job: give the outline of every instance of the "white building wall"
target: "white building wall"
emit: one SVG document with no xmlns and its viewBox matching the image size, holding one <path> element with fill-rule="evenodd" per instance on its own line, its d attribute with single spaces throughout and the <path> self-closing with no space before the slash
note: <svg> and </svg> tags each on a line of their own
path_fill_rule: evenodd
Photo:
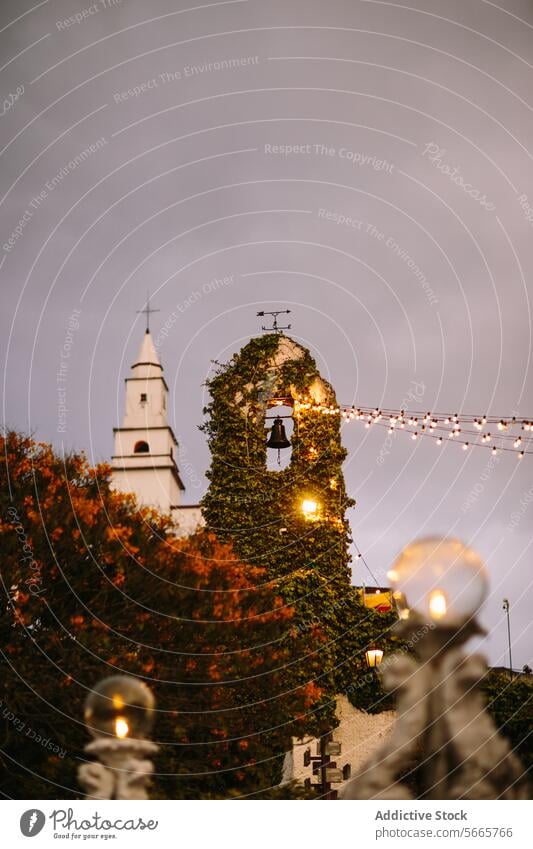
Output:
<svg viewBox="0 0 533 849">
<path fill-rule="evenodd" d="M 205 526 L 205 520 L 202 514 L 200 506 L 195 505 L 184 505 L 171 512 L 176 525 L 175 532 L 176 536 L 181 537 L 191 536 L 199 528 Z"/>
<path fill-rule="evenodd" d="M 150 455 L 165 455 L 169 457 L 174 457 L 175 445 L 170 428 L 166 427 L 159 428 L 147 426 L 144 422 L 142 427 L 140 426 L 136 429 L 129 430 L 119 429 L 115 432 L 115 444 L 114 457 L 128 457 L 133 454 L 135 459 L 142 458 L 142 454 L 135 454 L 135 446 L 138 441 L 144 441 L 148 443 L 150 451 Z"/>
<path fill-rule="evenodd" d="M 167 424 L 166 403 L 166 389 L 163 379 L 159 378 L 143 379 L 126 379 L 126 402 L 125 415 L 123 423 L 123 427 L 145 427 L 149 423 L 153 426 L 163 426 Z"/>
<path fill-rule="evenodd" d="M 171 512 L 171 508 L 180 502 L 181 493 L 171 469 L 157 469 L 148 464 L 145 470 L 137 466 L 131 469 L 114 467 L 112 480 L 114 489 L 119 491 L 133 493 L 138 501 L 139 505 L 152 506 L 163 512 Z M 146 458 L 153 464 L 154 458 Z"/>
</svg>

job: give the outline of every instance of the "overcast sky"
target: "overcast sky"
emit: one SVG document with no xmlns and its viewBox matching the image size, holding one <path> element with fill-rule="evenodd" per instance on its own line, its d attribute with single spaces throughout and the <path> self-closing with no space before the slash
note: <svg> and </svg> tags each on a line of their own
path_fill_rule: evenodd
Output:
<svg viewBox="0 0 533 849">
<path fill-rule="evenodd" d="M 310 348 L 342 403 L 532 417 L 533 407 L 530 372 L 533 209 L 532 157 L 533 11 L 531 2 L 490 3 L 485 0 L 414 0 L 411 5 L 373 0 L 236 0 L 209 3 L 119 0 L 2 0 L 0 30 L 2 51 L 1 170 L 2 231 L 0 257 L 4 304 L 0 337 L 4 367 L 4 420 L 60 447 L 84 449 L 95 462 L 112 455 L 112 429 L 122 418 L 123 382 L 143 335 L 141 310 L 148 289 L 158 310 L 151 323 L 171 390 L 171 419 L 182 448 L 182 472 L 191 504 L 203 494 L 209 457 L 200 425 L 211 359 L 226 360 L 260 330 L 257 309 L 291 308 L 292 336 Z M 492 591 L 481 618 L 491 631 L 483 645 L 494 665 L 507 662 L 503 596 L 511 601 L 515 668 L 533 662 L 532 591 L 533 458 L 462 449 L 400 434 L 384 447 L 385 431 L 352 424 L 344 430 L 346 481 L 357 506 L 350 514 L 354 537 L 379 583 L 402 546 L 419 535 L 453 533 L 473 545 L 487 561 Z M 58 373 L 64 349 L 68 354 L 65 432 L 58 432 Z M 359 560 L 354 567 L 355 582 L 372 581 Z"/>
</svg>

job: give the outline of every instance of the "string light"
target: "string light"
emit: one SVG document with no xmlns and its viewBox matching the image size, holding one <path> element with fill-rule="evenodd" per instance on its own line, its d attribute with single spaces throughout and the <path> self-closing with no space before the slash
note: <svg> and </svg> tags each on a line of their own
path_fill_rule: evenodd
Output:
<svg viewBox="0 0 533 849">
<path fill-rule="evenodd" d="M 396 429 L 407 430 L 414 441 L 420 436 L 432 437 L 438 445 L 443 445 L 443 435 L 454 441 L 459 442 L 465 452 L 470 447 L 491 447 L 493 455 L 503 451 L 516 453 L 520 458 L 527 454 L 533 454 L 533 436 L 524 436 L 533 432 L 533 420 L 529 418 L 518 421 L 515 416 L 495 416 L 452 413 L 440 413 L 385 409 L 378 407 L 363 407 L 336 405 L 317 402 L 308 396 L 295 401 L 295 410 L 308 410 L 327 415 L 339 415 L 344 423 L 348 424 L 355 420 L 363 421 L 367 429 L 376 424 L 386 426 L 388 434 L 392 434 Z M 487 424 L 498 430 L 499 448 L 488 446 L 492 438 L 491 432 L 484 431 Z M 520 425 L 522 436 L 507 432 Z"/>
</svg>

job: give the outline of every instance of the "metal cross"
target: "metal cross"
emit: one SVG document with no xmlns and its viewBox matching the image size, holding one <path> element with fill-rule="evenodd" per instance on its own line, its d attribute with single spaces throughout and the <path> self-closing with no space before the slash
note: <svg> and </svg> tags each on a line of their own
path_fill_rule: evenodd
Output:
<svg viewBox="0 0 533 849">
<path fill-rule="evenodd" d="M 144 309 L 136 312 L 139 314 L 146 314 L 146 332 L 149 333 L 149 320 L 150 314 L 161 311 L 158 309 L 152 309 L 150 306 L 150 297 L 148 293 L 147 294 L 146 305 Z"/>
</svg>

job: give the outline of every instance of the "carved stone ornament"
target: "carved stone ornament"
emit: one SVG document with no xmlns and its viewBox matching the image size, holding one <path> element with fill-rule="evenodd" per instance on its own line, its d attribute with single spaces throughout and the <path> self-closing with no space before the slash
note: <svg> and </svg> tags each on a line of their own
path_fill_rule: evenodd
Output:
<svg viewBox="0 0 533 849">
<path fill-rule="evenodd" d="M 487 669 L 484 658 L 479 655 L 465 656 L 460 646 L 474 634 L 483 633 L 473 620 L 459 629 L 428 625 L 415 614 L 395 626 L 398 632 L 416 647 L 416 659 L 406 653 L 398 653 L 382 664 L 381 671 L 385 688 L 397 696 L 397 718 L 391 735 L 343 790 L 342 799 L 387 799 L 394 800 L 423 799 L 530 799 L 527 777 L 523 767 L 506 740 L 500 736 L 492 719 L 486 710 L 479 684 Z"/>
<path fill-rule="evenodd" d="M 85 763 L 78 768 L 78 780 L 88 796 L 98 799 L 133 800 L 148 800 L 147 790 L 155 765 L 146 757 L 155 755 L 159 747 L 150 740 L 103 738 L 89 743 L 85 748 L 87 754 L 95 756 L 97 761 Z"/>
</svg>

